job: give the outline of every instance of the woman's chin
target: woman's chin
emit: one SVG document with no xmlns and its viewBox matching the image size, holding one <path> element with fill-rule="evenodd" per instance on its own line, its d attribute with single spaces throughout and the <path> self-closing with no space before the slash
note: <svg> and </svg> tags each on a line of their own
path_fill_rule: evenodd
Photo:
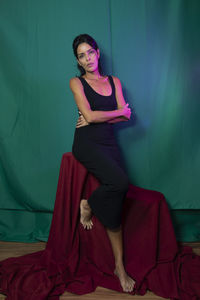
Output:
<svg viewBox="0 0 200 300">
<path fill-rule="evenodd" d="M 87 68 L 87 72 L 92 73 L 96 72 L 97 70 L 98 72 L 98 67 L 92 66 Z"/>
</svg>

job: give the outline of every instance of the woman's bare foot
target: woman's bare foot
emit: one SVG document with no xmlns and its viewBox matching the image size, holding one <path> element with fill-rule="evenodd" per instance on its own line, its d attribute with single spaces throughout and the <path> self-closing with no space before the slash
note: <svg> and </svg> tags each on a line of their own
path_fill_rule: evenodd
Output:
<svg viewBox="0 0 200 300">
<path fill-rule="evenodd" d="M 83 225 L 84 229 L 92 229 L 93 223 L 91 219 L 92 215 L 92 212 L 87 200 L 83 199 L 82 199 L 80 203 L 80 223 Z"/>
<path fill-rule="evenodd" d="M 132 278 L 128 276 L 124 268 L 123 264 L 118 265 L 120 266 L 116 266 L 115 271 L 114 270 L 115 275 L 119 278 L 120 282 L 121 285 L 124 292 L 132 292 L 134 290 L 135 282 Z"/>
</svg>

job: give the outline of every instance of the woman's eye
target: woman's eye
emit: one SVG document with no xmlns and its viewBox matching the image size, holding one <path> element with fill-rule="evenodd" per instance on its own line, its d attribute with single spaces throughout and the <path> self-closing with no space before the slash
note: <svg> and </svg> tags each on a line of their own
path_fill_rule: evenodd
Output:
<svg viewBox="0 0 200 300">
<path fill-rule="evenodd" d="M 94 54 L 96 52 L 94 50 L 90 50 L 89 54 Z"/>
<path fill-rule="evenodd" d="M 83 58 L 83 54 L 81 54 L 80 56 L 79 54 L 79 59 Z"/>
</svg>

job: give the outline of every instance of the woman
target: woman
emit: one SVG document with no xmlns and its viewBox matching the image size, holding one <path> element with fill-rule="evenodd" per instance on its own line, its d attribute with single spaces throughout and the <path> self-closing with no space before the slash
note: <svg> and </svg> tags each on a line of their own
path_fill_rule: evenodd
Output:
<svg viewBox="0 0 200 300">
<path fill-rule="evenodd" d="M 128 179 L 124 171 L 122 166 L 118 147 L 115 140 L 112 123 L 129 120 L 131 115 L 131 111 L 124 99 L 121 86 L 119 79 L 113 76 L 103 76 L 99 62 L 100 52 L 94 39 L 85 33 L 76 37 L 73 42 L 73 50 L 78 63 L 78 67 L 81 72 L 81 76 L 70 79 L 70 87 L 73 93 L 79 112 L 79 116 L 74 137 L 73 150 L 74 156 L 100 181 L 100 186 L 94 191 L 89 199 L 82 199 L 80 203 L 80 221 L 84 228 L 89 230 L 93 227 L 92 218 L 93 213 L 105 227 L 112 246 L 113 252 L 115 259 L 115 273 L 119 279 L 124 292 L 130 292 L 134 290 L 135 281 L 125 272 L 123 261 L 123 252 L 121 222 L 121 215 L 123 200 L 128 189 Z"/>
</svg>

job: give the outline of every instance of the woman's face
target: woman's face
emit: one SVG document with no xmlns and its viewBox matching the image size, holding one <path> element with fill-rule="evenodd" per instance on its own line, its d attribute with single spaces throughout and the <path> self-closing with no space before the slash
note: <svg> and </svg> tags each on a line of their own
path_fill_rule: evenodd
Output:
<svg viewBox="0 0 200 300">
<path fill-rule="evenodd" d="M 98 70 L 98 61 L 100 56 L 99 51 L 99 49 L 96 50 L 86 43 L 82 43 L 78 46 L 77 51 L 77 60 L 80 66 L 82 66 L 86 72 L 93 72 L 97 70 Z"/>
</svg>

